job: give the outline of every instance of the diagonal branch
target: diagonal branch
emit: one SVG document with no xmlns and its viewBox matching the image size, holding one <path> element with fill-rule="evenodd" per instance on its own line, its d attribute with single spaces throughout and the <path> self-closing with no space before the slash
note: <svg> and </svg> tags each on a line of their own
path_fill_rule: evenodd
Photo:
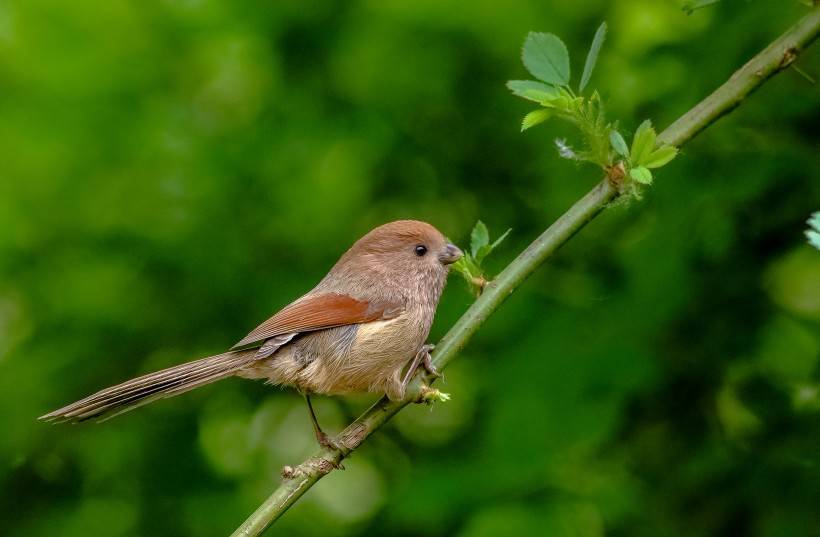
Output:
<svg viewBox="0 0 820 537">
<path fill-rule="evenodd" d="M 446 367 L 483 323 L 524 280 L 562 245 L 620 195 L 617 189 L 605 179 L 577 202 L 523 251 L 486 287 L 481 295 L 442 339 L 434 352 L 433 363 L 439 369 Z M 658 141 L 680 147 L 739 104 L 770 77 L 789 66 L 801 51 L 816 39 L 820 30 L 820 7 L 815 7 L 795 25 L 737 71 L 718 89 L 677 120 L 659 135 Z M 234 537 L 259 535 L 320 479 L 335 468 L 369 436 L 405 406 L 418 400 L 432 379 L 419 376 L 411 383 L 405 401 L 391 402 L 384 397 L 340 433 L 336 440 L 341 449 L 322 449 L 297 467 L 285 467 L 283 474 L 284 481 L 273 493 L 234 533 Z"/>
</svg>

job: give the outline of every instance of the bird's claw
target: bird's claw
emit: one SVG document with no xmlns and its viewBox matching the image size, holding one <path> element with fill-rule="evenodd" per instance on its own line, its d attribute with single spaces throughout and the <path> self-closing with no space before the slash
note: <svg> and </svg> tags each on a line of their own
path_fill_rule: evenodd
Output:
<svg viewBox="0 0 820 537">
<path fill-rule="evenodd" d="M 316 438 L 321 447 L 328 449 L 337 451 L 341 450 L 341 445 L 338 443 L 331 437 L 322 431 L 321 430 L 316 432 Z M 328 463 L 334 468 L 343 470 L 345 469 L 341 462 L 336 463 L 332 461 L 328 461 L 324 460 Z"/>
<path fill-rule="evenodd" d="M 436 346 L 432 344 L 424 344 L 417 352 L 409 366 L 401 382 L 401 387 L 406 388 L 420 365 L 424 368 L 427 373 L 433 378 L 437 378 L 441 376 L 435 367 L 432 363 L 430 353 Z"/>
<path fill-rule="evenodd" d="M 328 435 L 320 430 L 316 432 L 316 438 L 320 446 L 329 449 L 336 450 L 340 450 L 340 445 Z"/>
<path fill-rule="evenodd" d="M 421 364 L 430 376 L 434 378 L 442 377 L 435 366 L 432 362 L 430 352 L 436 347 L 431 344 L 427 344 L 422 347 L 422 355 Z"/>
</svg>

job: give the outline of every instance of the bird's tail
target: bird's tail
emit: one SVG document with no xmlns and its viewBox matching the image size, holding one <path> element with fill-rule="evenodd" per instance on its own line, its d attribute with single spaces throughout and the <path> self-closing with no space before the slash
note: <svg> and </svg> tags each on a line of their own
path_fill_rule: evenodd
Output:
<svg viewBox="0 0 820 537">
<path fill-rule="evenodd" d="M 104 420 L 128 411 L 158 399 L 177 395 L 198 387 L 233 375 L 242 367 L 253 361 L 256 349 L 248 351 L 230 352 L 193 361 L 142 376 L 102 390 L 83 399 L 40 417 L 41 420 L 79 422 L 91 419 Z"/>
</svg>

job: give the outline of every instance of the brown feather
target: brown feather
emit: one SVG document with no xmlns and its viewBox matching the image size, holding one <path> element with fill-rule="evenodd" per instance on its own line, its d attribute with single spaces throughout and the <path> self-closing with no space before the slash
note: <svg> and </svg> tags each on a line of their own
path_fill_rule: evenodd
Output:
<svg viewBox="0 0 820 537">
<path fill-rule="evenodd" d="M 307 295 L 286 307 L 261 324 L 230 349 L 241 350 L 258 346 L 270 338 L 283 334 L 308 332 L 341 326 L 395 318 L 403 312 L 403 304 L 394 302 L 357 300 L 349 296 L 336 293 L 327 293 L 318 295 Z"/>
<path fill-rule="evenodd" d="M 239 369 L 255 359 L 253 352 L 228 352 L 179 365 L 142 376 L 102 390 L 83 399 L 40 417 L 41 420 L 78 422 L 90 419 L 107 419 L 157 399 L 179 394 L 199 386 L 233 375 Z"/>
</svg>

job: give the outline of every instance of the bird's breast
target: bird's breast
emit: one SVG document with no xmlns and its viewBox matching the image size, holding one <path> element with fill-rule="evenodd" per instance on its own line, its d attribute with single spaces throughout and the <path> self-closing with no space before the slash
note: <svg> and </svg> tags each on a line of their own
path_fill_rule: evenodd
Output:
<svg viewBox="0 0 820 537">
<path fill-rule="evenodd" d="M 359 325 L 348 359 L 354 363 L 363 361 L 372 364 L 380 369 L 384 367 L 391 369 L 397 364 L 404 364 L 418 349 L 427 335 L 420 323 L 415 322 L 413 315 L 406 313 L 393 319 L 366 323 Z"/>
</svg>

